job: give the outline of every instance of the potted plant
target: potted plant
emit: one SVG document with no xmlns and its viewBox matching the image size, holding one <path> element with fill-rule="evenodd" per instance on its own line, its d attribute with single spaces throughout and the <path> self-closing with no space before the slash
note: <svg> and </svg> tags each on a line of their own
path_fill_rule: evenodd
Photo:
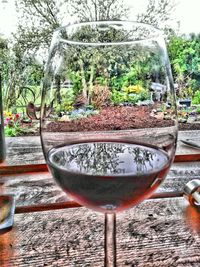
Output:
<svg viewBox="0 0 200 267">
<path fill-rule="evenodd" d="M 186 106 L 188 109 L 191 105 L 191 101 L 192 102 L 191 98 L 192 94 L 192 90 L 189 86 L 189 88 L 186 88 L 182 89 L 179 95 L 180 99 L 179 97 L 179 104 L 182 105 Z"/>
</svg>

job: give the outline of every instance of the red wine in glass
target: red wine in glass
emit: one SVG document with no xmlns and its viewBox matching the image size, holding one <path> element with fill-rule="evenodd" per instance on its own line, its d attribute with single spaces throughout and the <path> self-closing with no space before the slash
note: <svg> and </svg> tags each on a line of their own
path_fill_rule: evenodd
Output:
<svg viewBox="0 0 200 267">
<path fill-rule="evenodd" d="M 166 152 L 156 147 L 145 146 L 144 144 L 139 144 L 119 142 L 97 142 L 80 143 L 69 145 L 64 145 L 51 149 L 48 154 L 48 164 L 57 182 L 68 195 L 72 196 L 74 200 L 83 205 L 96 210 L 106 212 L 120 211 L 128 208 L 136 204 L 151 195 L 154 190 L 158 187 L 166 175 L 170 164 L 171 160 Z"/>
</svg>

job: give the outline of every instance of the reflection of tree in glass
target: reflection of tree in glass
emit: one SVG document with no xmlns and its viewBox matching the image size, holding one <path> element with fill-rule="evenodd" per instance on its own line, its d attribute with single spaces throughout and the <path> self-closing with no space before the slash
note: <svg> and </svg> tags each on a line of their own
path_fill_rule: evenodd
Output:
<svg viewBox="0 0 200 267">
<path fill-rule="evenodd" d="M 129 150 L 130 156 L 131 154 L 136 165 L 137 171 L 139 172 L 141 172 L 148 167 L 146 167 L 147 162 L 153 169 L 152 161 L 153 163 L 153 158 L 155 154 L 151 151 L 144 149 L 139 148 L 141 147 L 137 147 L 133 148 L 129 148 Z"/>
<path fill-rule="evenodd" d="M 115 174 L 118 170 L 118 166 L 120 165 L 119 154 L 124 153 L 125 147 L 120 144 L 108 143 L 93 143 L 89 144 L 82 144 L 78 146 L 72 146 L 70 150 L 62 151 L 62 157 L 59 162 L 59 165 L 63 166 L 69 163 L 71 164 L 73 161 L 79 168 L 80 172 L 86 172 L 94 174 L 100 174 L 109 172 Z"/>
<path fill-rule="evenodd" d="M 84 143 L 70 146 L 66 146 L 53 155 L 53 162 L 60 166 L 70 170 L 96 175 L 103 175 L 127 173 L 140 173 L 148 171 L 149 169 L 153 169 L 156 154 L 150 149 L 136 145 L 130 145 L 121 143 L 103 142 L 96 142 L 94 143 Z"/>
</svg>

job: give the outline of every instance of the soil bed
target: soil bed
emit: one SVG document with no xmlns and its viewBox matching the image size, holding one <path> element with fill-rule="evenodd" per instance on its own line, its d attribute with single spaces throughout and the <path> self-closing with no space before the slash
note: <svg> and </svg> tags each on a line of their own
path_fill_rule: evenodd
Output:
<svg viewBox="0 0 200 267">
<path fill-rule="evenodd" d="M 173 120 L 166 120 L 157 118 L 151 115 L 152 105 L 151 107 L 145 106 L 135 107 L 129 107 L 119 106 L 117 107 L 106 107 L 101 110 L 99 114 L 95 115 L 88 116 L 87 118 L 77 119 L 69 121 L 52 122 L 47 125 L 47 130 L 53 132 L 68 132 L 87 131 L 110 130 L 121 130 L 128 129 L 147 128 L 164 127 L 173 125 Z"/>
</svg>

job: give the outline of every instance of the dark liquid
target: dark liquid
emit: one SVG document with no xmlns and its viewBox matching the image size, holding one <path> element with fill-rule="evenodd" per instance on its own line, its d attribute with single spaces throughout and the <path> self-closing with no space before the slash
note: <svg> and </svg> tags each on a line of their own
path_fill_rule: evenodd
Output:
<svg viewBox="0 0 200 267">
<path fill-rule="evenodd" d="M 133 144 L 118 142 L 108 142 L 103 142 L 81 143 L 54 148 L 49 151 L 48 158 L 48 164 L 56 180 L 65 192 L 71 196 L 76 201 L 82 205 L 101 211 L 119 211 L 132 206 L 150 196 L 153 191 L 158 187 L 166 175 L 170 164 L 170 160 L 166 152 L 156 148 L 137 144 Z"/>
</svg>

